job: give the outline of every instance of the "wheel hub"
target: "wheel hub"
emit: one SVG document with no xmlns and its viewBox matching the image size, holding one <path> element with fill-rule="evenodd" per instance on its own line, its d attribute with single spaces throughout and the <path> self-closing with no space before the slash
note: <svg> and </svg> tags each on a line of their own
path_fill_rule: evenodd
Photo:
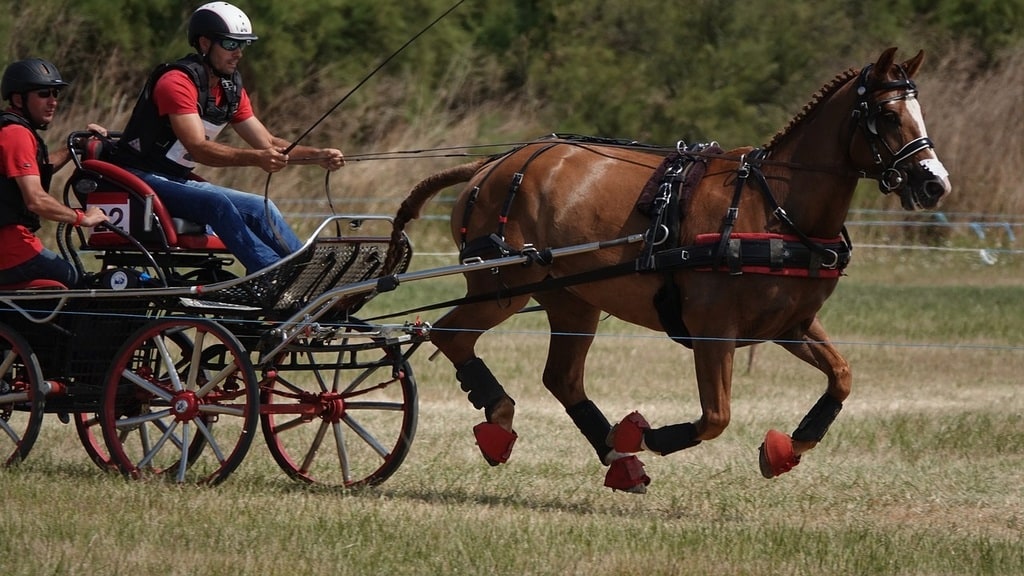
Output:
<svg viewBox="0 0 1024 576">
<path fill-rule="evenodd" d="M 323 406 L 322 418 L 333 423 L 339 422 L 344 414 L 345 408 L 345 403 L 341 396 L 336 394 L 324 394 L 321 399 Z"/>
<path fill-rule="evenodd" d="M 184 391 L 177 394 L 173 399 L 171 405 L 171 411 L 177 421 L 187 421 L 195 418 L 199 412 L 200 402 L 193 391 Z"/>
</svg>

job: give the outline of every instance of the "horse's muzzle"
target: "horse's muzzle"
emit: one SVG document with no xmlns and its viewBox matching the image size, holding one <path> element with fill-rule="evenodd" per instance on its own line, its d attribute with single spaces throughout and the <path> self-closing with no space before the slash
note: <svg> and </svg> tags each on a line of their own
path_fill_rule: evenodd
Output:
<svg viewBox="0 0 1024 576">
<path fill-rule="evenodd" d="M 907 173 L 908 184 L 901 191 L 901 204 L 904 209 L 913 211 L 933 209 L 938 206 L 941 200 L 951 192 L 952 188 L 948 177 L 948 173 L 940 161 L 933 158 L 929 158 L 922 161 Z"/>
</svg>

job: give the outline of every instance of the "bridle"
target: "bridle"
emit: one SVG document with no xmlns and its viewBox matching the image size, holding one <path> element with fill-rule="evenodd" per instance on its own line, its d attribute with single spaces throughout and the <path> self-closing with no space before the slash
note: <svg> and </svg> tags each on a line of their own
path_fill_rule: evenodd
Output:
<svg viewBox="0 0 1024 576">
<path fill-rule="evenodd" d="M 886 140 L 877 132 L 877 120 L 886 105 L 893 102 L 916 99 L 917 91 L 915 83 L 911 80 L 902 66 L 896 66 L 902 78 L 875 86 L 869 90 L 867 78 L 873 65 L 867 65 L 860 73 L 856 90 L 858 102 L 852 114 L 861 129 L 870 148 L 877 172 L 873 174 L 865 172 L 862 176 L 876 180 L 882 193 L 887 194 L 902 188 L 907 180 L 905 172 L 898 166 L 921 151 L 934 148 L 933 141 L 925 136 L 916 138 L 904 144 L 899 150 L 893 151 Z M 873 102 L 870 97 L 873 93 L 900 91 L 897 95 Z M 889 159 L 887 164 L 881 152 L 883 148 Z"/>
</svg>

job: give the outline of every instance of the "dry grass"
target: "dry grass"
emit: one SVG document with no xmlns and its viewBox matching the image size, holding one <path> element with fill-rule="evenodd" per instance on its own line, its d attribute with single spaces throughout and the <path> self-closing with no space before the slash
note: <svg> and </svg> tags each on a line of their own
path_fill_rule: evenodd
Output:
<svg viewBox="0 0 1024 576">
<path fill-rule="evenodd" d="M 916 294 L 892 290 L 896 312 L 859 298 L 889 284 L 889 277 L 870 274 L 875 265 L 868 255 L 827 306 L 828 324 L 855 371 L 854 392 L 823 444 L 788 475 L 767 482 L 757 472 L 756 449 L 766 428 L 792 429 L 823 389 L 822 376 L 775 346 L 762 346 L 752 372 L 737 371 L 733 384 L 733 423 L 721 438 L 670 457 L 642 456 L 654 481 L 645 497 L 614 493 L 601 486 L 604 470 L 562 410 L 539 383 L 547 341 L 542 314 L 519 315 L 481 339 L 480 352 L 517 400 L 519 441 L 509 464 L 492 469 L 482 461 L 469 431 L 481 418 L 467 403 L 446 361 L 428 362 L 429 346 L 412 358 L 420 388 L 420 424 L 412 452 L 398 473 L 377 489 L 348 493 L 329 487 L 293 484 L 279 471 L 258 439 L 240 469 L 224 485 L 211 489 L 130 482 L 100 473 L 86 458 L 71 429 L 49 416 L 34 453 L 20 469 L 0 471 L 6 498 L 1 514 L 0 564 L 6 574 L 68 573 L 275 574 L 427 574 L 450 573 L 529 574 L 1009 574 L 1024 571 L 1024 497 L 1018 475 L 1024 460 L 1024 400 L 1017 389 L 1024 361 L 1018 332 L 995 344 L 975 323 L 956 335 L 936 326 L 923 333 L 904 332 L 919 312 L 912 301 L 946 296 L 934 305 L 947 316 L 979 315 L 993 321 L 1002 313 L 986 304 L 991 292 L 975 292 L 980 310 L 964 307 L 959 293 L 921 283 Z M 588 362 L 589 394 L 614 419 L 638 408 L 657 426 L 692 419 L 699 414 L 691 354 L 660 336 L 610 319 L 603 324 Z M 458 291 L 457 279 L 444 279 L 441 287 L 405 287 L 386 297 L 415 300 Z M 922 276 L 957 270 L 940 261 L 915 264 Z M 1004 266 L 987 274 L 1021 277 L 1024 268 Z"/>
<path fill-rule="evenodd" d="M 421 385 L 421 424 L 414 450 L 400 472 L 379 489 L 352 494 L 291 484 L 275 469 L 258 441 L 240 472 L 214 490 L 129 483 L 101 474 L 85 459 L 68 428 L 51 419 L 34 455 L 21 470 L 0 472 L 7 496 L 0 518 L 7 529 L 0 556 L 8 574 L 105 572 L 228 573 L 415 574 L 458 573 L 527 574 L 695 574 L 715 571 L 739 574 L 1002 574 L 1021 570 L 1022 497 L 1019 482 L 1022 404 L 1013 381 L 977 377 L 976 366 L 1001 365 L 1000 372 L 1018 373 L 1024 366 L 1021 354 L 947 353 L 878 348 L 851 351 L 859 385 L 825 444 L 788 476 L 769 482 L 758 477 L 755 448 L 765 427 L 791 428 L 821 388 L 814 374 L 774 348 L 764 350 L 753 373 L 736 378 L 733 425 L 723 438 L 670 458 L 643 456 L 655 481 L 646 497 L 614 494 L 600 486 L 603 470 L 563 413 L 539 386 L 536 361 L 545 346 L 543 335 L 511 333 L 493 336 L 483 351 L 519 401 L 519 442 L 511 463 L 498 469 L 485 466 L 472 443 L 470 428 L 479 419 L 454 385 L 450 368 L 415 359 Z M 593 398 L 614 416 L 639 407 L 657 426 L 696 415 L 691 360 L 671 343 L 610 336 L 598 340 L 591 364 Z"/>
</svg>

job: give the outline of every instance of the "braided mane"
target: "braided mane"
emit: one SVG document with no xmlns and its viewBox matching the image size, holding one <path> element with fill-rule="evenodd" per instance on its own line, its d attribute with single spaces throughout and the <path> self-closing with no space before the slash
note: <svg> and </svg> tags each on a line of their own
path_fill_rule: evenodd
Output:
<svg viewBox="0 0 1024 576">
<path fill-rule="evenodd" d="M 860 70 L 850 69 L 838 75 L 832 80 L 821 88 L 803 108 L 801 112 L 794 117 L 785 128 L 776 133 L 769 143 L 764 148 L 770 149 L 789 134 L 804 121 L 819 104 L 830 97 L 841 87 L 854 77 L 859 74 Z"/>
</svg>

